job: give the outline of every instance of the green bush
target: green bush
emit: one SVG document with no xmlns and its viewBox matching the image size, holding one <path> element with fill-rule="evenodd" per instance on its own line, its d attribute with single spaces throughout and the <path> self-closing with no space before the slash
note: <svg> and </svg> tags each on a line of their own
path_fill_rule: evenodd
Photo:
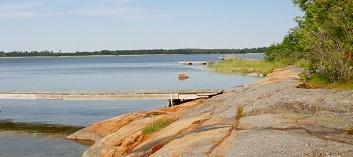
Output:
<svg viewBox="0 0 353 157">
<path fill-rule="evenodd" d="M 296 5 L 302 9 L 305 14 L 303 17 L 297 18 L 298 26 L 294 29 L 291 30 L 281 43 L 272 45 L 266 53 L 266 59 L 272 61 L 280 61 L 291 64 L 295 64 L 302 59 L 309 61 L 304 67 L 308 68 L 312 75 L 322 76 L 328 79 L 329 83 L 348 84 L 353 81 L 353 0 L 293 0 Z"/>
<path fill-rule="evenodd" d="M 334 89 L 349 90 L 353 90 L 353 82 L 338 82 L 332 83 L 328 77 L 324 75 L 308 73 L 306 73 L 305 72 L 301 74 L 301 78 L 303 81 L 304 82 L 303 85 L 305 88 L 323 88 Z"/>
<path fill-rule="evenodd" d="M 316 68 L 316 73 L 326 76 L 331 82 L 348 82 L 353 80 L 353 15 L 352 17 L 353 9 L 353 0 L 342 0 L 338 1 L 334 0 L 315 0 L 312 2 L 307 1 L 305 2 L 301 2 L 295 1 L 303 6 L 302 8 L 306 13 L 302 20 L 299 21 L 300 26 L 299 32 L 303 37 L 300 42 L 301 46 L 309 53 L 308 58 L 311 62 L 314 68 Z"/>
</svg>

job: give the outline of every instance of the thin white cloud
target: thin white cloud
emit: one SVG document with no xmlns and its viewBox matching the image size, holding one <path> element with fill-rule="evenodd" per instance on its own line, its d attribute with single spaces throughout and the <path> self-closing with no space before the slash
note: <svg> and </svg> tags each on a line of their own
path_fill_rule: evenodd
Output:
<svg viewBox="0 0 353 157">
<path fill-rule="evenodd" d="M 87 0 L 83 2 L 76 0 L 54 0 L 50 1 L 40 0 L 29 0 L 25 2 L 22 0 L 15 1 L 9 1 L 6 3 L 0 1 L 0 19 L 10 19 L 39 18 L 43 17 L 66 16 L 98 16 L 128 18 L 135 17 L 148 18 L 163 17 L 167 16 L 166 13 L 160 10 L 144 8 L 132 6 L 128 5 L 132 2 L 137 0 L 102 0 L 98 1 L 94 0 Z M 55 4 L 60 5 L 65 5 L 70 7 L 63 9 L 58 9 L 54 6 Z"/>
<path fill-rule="evenodd" d="M 36 17 L 37 15 L 37 13 L 36 12 L 28 11 L 13 11 L 11 12 L 0 12 L 0 19 L 14 19 L 25 18 L 29 18 Z"/>
<path fill-rule="evenodd" d="M 0 19 L 9 19 L 24 18 L 28 18 L 36 16 L 37 12 L 33 10 L 40 5 L 38 2 L 32 1 L 10 1 L 0 2 Z"/>
<path fill-rule="evenodd" d="M 117 8 L 119 9 L 113 8 L 104 8 L 100 9 L 83 9 L 75 10 L 65 13 L 69 15 L 80 16 L 92 16 L 119 17 L 139 17 L 146 18 L 150 17 L 150 18 L 167 16 L 167 14 L 157 10 L 146 9 L 132 8 Z"/>
</svg>

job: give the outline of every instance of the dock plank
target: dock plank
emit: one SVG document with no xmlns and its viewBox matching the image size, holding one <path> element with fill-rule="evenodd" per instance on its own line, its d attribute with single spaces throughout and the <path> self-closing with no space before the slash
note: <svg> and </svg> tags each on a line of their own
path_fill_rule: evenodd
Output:
<svg viewBox="0 0 353 157">
<path fill-rule="evenodd" d="M 82 92 L 77 91 L 65 92 L 39 91 L 8 91 L 0 92 L 0 99 L 12 99 L 35 100 L 152 100 L 175 99 L 179 99 L 188 100 L 211 97 L 223 93 L 223 90 L 205 89 L 191 89 L 187 90 L 172 90 L 160 91 L 156 90 L 148 91 L 119 91 L 111 92 L 113 91 L 107 92 L 86 92 L 82 91 Z"/>
</svg>

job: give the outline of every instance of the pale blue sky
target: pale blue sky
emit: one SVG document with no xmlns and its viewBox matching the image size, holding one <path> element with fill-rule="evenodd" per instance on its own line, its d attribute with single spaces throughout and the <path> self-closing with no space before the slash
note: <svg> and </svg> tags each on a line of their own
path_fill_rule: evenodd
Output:
<svg viewBox="0 0 353 157">
<path fill-rule="evenodd" d="M 167 49 L 176 48 L 238 48 L 267 46 L 280 40 L 291 27 L 295 26 L 294 18 L 301 14 L 298 9 L 293 6 L 290 0 L 0 0 L 0 50 L 8 51 L 15 50 L 53 50 L 74 51 L 110 49 L 148 49 L 163 48 Z"/>
</svg>

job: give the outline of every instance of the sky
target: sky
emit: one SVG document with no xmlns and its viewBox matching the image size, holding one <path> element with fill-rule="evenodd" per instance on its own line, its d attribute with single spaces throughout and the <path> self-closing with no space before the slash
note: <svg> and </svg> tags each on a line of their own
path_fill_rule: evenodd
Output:
<svg viewBox="0 0 353 157">
<path fill-rule="evenodd" d="M 294 18 L 303 14 L 292 4 L 291 0 L 0 0 L 0 51 L 26 50 L 75 51 L 113 50 L 124 49 L 166 49 L 189 48 L 248 48 L 266 46 L 280 41 L 290 28 L 295 26 Z"/>
</svg>

